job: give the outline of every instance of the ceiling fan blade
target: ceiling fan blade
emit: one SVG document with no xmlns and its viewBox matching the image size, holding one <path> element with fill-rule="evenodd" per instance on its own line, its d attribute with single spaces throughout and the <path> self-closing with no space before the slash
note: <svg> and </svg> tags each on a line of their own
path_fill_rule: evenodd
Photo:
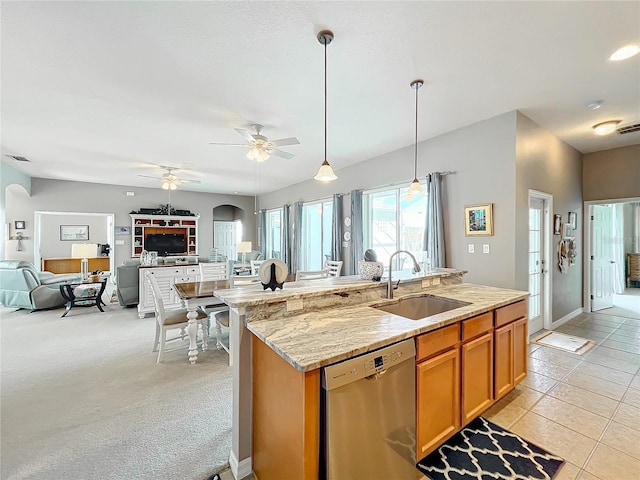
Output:
<svg viewBox="0 0 640 480">
<path fill-rule="evenodd" d="M 253 145 L 241 144 L 235 144 L 223 143 L 213 142 L 209 142 L 209 144 L 214 145 L 230 146 L 237 147 L 250 147 Z"/>
<path fill-rule="evenodd" d="M 252 134 L 248 131 L 244 129 L 242 129 L 236 128 L 235 130 L 248 141 L 251 142 L 255 142 L 255 139 Z"/>
<path fill-rule="evenodd" d="M 289 137 L 291 138 L 286 138 L 270 141 L 270 143 L 274 146 L 279 146 L 296 145 L 300 143 L 297 138 L 293 137 Z"/>
<path fill-rule="evenodd" d="M 290 159 L 294 158 L 295 155 L 275 148 L 271 148 L 269 151 L 270 154 L 278 156 L 286 159 Z"/>
<path fill-rule="evenodd" d="M 165 177 L 150 176 L 146 175 L 138 174 L 138 176 L 146 178 L 158 179 L 162 179 Z"/>
<path fill-rule="evenodd" d="M 177 182 L 180 183 L 201 184 L 200 183 L 202 182 L 199 180 L 181 179 L 178 179 Z"/>
</svg>

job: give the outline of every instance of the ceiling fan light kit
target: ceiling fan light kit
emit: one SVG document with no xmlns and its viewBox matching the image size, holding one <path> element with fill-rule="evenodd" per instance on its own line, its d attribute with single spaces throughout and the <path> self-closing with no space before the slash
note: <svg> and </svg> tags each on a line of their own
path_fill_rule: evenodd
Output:
<svg viewBox="0 0 640 480">
<path fill-rule="evenodd" d="M 622 47 L 616 50 L 610 57 L 610 61 L 620 61 L 625 60 L 634 56 L 640 53 L 640 45 L 636 44 L 630 44 Z"/>
<path fill-rule="evenodd" d="M 332 168 L 327 160 L 327 45 L 331 43 L 334 38 L 332 31 L 324 30 L 317 34 L 318 41 L 324 46 L 324 160 L 314 179 L 325 182 L 336 180 L 337 178 Z"/>
<path fill-rule="evenodd" d="M 246 148 L 250 149 L 246 156 L 249 159 L 258 162 L 263 162 L 270 158 L 270 156 L 275 155 L 287 159 L 291 159 L 295 156 L 288 152 L 279 149 L 274 147 L 292 145 L 296 145 L 300 143 L 297 138 L 293 137 L 280 139 L 271 141 L 265 136 L 260 133 L 264 126 L 257 124 L 250 125 L 257 133 L 251 133 L 245 129 L 237 128 L 234 130 L 247 140 L 247 144 L 235 144 L 212 142 L 209 144 L 216 145 L 229 146 Z"/>
<path fill-rule="evenodd" d="M 411 88 L 415 90 L 415 131 L 414 154 L 414 178 L 409 187 L 406 195 L 406 199 L 410 200 L 417 196 L 422 194 L 424 190 L 417 178 L 417 161 L 418 139 L 418 90 L 423 86 L 424 82 L 422 79 L 417 79 L 410 84 Z"/>
</svg>

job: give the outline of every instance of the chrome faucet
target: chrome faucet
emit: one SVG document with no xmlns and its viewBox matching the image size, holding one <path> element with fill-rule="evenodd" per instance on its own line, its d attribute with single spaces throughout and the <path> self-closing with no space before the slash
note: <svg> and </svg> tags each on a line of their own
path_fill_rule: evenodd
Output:
<svg viewBox="0 0 640 480">
<path fill-rule="evenodd" d="M 387 288 L 387 299 L 393 299 L 392 273 L 392 263 L 394 256 L 400 253 L 405 253 L 409 255 L 413 261 L 414 265 L 412 271 L 413 273 L 417 273 L 421 271 L 420 267 L 413 254 L 408 251 L 404 250 L 399 250 L 391 254 L 389 261 L 389 268 L 388 272 L 389 272 Z"/>
</svg>

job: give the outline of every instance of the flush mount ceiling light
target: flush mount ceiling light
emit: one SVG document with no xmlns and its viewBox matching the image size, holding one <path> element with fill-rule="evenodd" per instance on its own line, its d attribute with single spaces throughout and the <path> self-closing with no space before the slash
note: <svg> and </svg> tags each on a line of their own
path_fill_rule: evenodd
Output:
<svg viewBox="0 0 640 480">
<path fill-rule="evenodd" d="M 603 100 L 596 100 L 598 101 L 593 101 L 587 104 L 586 107 L 592 110 L 596 110 L 602 107 L 602 106 L 604 102 Z"/>
<path fill-rule="evenodd" d="M 613 61 L 621 61 L 632 57 L 640 53 L 640 45 L 636 44 L 630 44 L 622 47 L 617 50 L 611 55 L 609 59 Z"/>
<path fill-rule="evenodd" d="M 334 38 L 332 31 L 324 30 L 318 33 L 317 38 L 320 43 L 324 45 L 324 161 L 314 177 L 314 179 L 325 182 L 336 180 L 337 177 L 327 160 L 327 45 L 331 43 Z"/>
<path fill-rule="evenodd" d="M 415 131 L 414 154 L 414 178 L 408 189 L 406 197 L 409 200 L 413 199 L 415 196 L 420 195 L 424 192 L 424 190 L 417 178 L 417 161 L 418 139 L 418 91 L 423 85 L 424 81 L 420 79 L 413 81 L 410 85 L 415 91 Z"/>
<path fill-rule="evenodd" d="M 620 120 L 611 120 L 609 121 L 602 122 L 593 126 L 594 132 L 598 135 L 604 136 L 613 133 L 621 122 Z"/>
</svg>

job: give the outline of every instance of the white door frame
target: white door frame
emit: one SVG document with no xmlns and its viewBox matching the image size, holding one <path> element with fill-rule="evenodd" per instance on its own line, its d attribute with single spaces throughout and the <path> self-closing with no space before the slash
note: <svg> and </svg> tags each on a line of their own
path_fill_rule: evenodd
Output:
<svg viewBox="0 0 640 480">
<path fill-rule="evenodd" d="M 591 312 L 591 269 L 590 260 L 593 241 L 593 227 L 591 219 L 593 215 L 593 205 L 638 202 L 640 201 L 640 197 L 630 197 L 619 199 L 608 199 L 589 201 L 584 201 L 583 216 L 583 237 L 584 241 L 583 268 L 583 310 L 586 314 Z"/>
<path fill-rule="evenodd" d="M 545 232 L 543 241 L 544 251 L 544 267 L 545 273 L 542 278 L 543 303 L 542 307 L 543 323 L 543 329 L 552 330 L 552 309 L 551 305 L 552 291 L 552 269 L 553 265 L 551 257 L 551 247 L 553 235 L 552 217 L 553 207 L 553 195 L 545 192 L 529 189 L 528 192 L 528 208 L 530 205 L 529 199 L 534 198 L 544 201 L 543 214 L 543 227 Z"/>
</svg>

